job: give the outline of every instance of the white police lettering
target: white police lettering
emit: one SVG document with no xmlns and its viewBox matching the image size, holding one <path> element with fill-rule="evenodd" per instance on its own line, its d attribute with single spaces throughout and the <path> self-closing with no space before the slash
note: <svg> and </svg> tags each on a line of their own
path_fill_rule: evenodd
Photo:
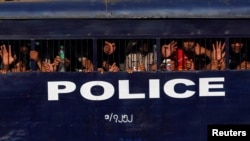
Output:
<svg viewBox="0 0 250 141">
<path fill-rule="evenodd" d="M 129 91 L 129 81 L 127 80 L 119 80 L 119 99 L 141 99 L 145 98 L 145 93 L 138 93 L 130 94 Z"/>
<path fill-rule="evenodd" d="M 199 83 L 199 90 L 200 96 L 225 96 L 225 92 L 223 91 L 216 91 L 210 92 L 209 89 L 222 89 L 224 85 L 220 84 L 209 84 L 212 82 L 216 82 L 216 83 L 220 82 L 224 82 L 224 78 L 222 77 L 219 77 L 215 78 L 200 78 Z"/>
<path fill-rule="evenodd" d="M 51 101 L 55 101 L 59 99 L 59 94 L 67 94 L 74 91 L 76 89 L 76 85 L 72 82 L 68 81 L 57 81 L 55 82 L 48 82 L 48 100 Z M 59 88 L 59 86 L 61 86 L 64 88 Z"/>
<path fill-rule="evenodd" d="M 109 99 L 114 96 L 116 90 L 112 84 L 108 82 L 104 81 L 88 81 L 90 82 L 83 83 L 80 89 L 80 93 L 85 99 L 95 101 L 100 101 Z M 149 87 L 139 88 L 147 90 L 139 93 L 130 93 L 130 89 L 129 80 L 118 80 L 118 92 L 119 99 L 146 99 L 146 93 L 148 92 L 150 98 L 160 98 L 160 79 L 149 79 Z M 199 78 L 199 96 L 225 96 L 225 91 L 223 91 L 224 85 L 224 77 L 213 77 L 209 78 Z M 173 79 L 166 81 L 163 87 L 164 93 L 168 96 L 174 98 L 188 98 L 194 95 L 196 92 L 195 90 L 191 90 L 189 87 L 185 87 L 182 93 L 175 92 L 175 86 L 178 84 L 182 84 L 186 86 L 195 86 L 196 84 L 192 80 L 179 78 L 177 79 Z M 59 94 L 64 94 L 71 93 L 76 90 L 76 85 L 74 82 L 66 81 L 48 82 L 48 100 L 51 101 L 59 100 Z M 96 86 L 99 86 L 103 88 L 103 92 L 101 95 L 100 93 L 96 94 L 95 91 L 91 91 L 91 89 Z M 60 88 L 59 86 L 64 86 L 64 88 Z M 143 87 L 139 85 L 138 87 Z M 214 91 L 209 91 L 212 89 Z"/>
<path fill-rule="evenodd" d="M 145 93 L 129 93 L 129 81 L 127 80 L 119 80 L 119 99 L 144 99 L 145 97 Z M 160 79 L 150 79 L 149 82 L 149 98 L 160 98 L 159 80 Z"/>
<path fill-rule="evenodd" d="M 169 96 L 175 98 L 187 98 L 193 96 L 195 93 L 195 91 L 186 90 L 185 92 L 181 93 L 176 93 L 176 91 L 174 89 L 176 84 L 185 84 L 187 86 L 195 85 L 196 84 L 192 81 L 187 79 L 172 79 L 174 80 L 167 81 L 164 86 L 164 92 Z"/>
<path fill-rule="evenodd" d="M 160 83 L 158 79 L 150 79 L 149 82 L 149 98 L 160 98 Z"/>
<path fill-rule="evenodd" d="M 114 94 L 114 88 L 112 84 L 104 81 L 90 81 L 92 82 L 88 82 L 83 85 L 82 86 L 80 90 L 82 96 L 85 98 L 89 100 L 98 101 L 105 100 L 111 98 Z M 97 96 L 92 94 L 91 92 L 91 88 L 95 86 L 100 86 L 104 89 L 103 94 Z"/>
</svg>

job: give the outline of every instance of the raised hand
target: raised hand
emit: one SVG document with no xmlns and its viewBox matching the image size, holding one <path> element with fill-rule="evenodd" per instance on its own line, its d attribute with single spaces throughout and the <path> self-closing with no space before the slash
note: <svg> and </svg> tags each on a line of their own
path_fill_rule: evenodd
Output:
<svg viewBox="0 0 250 141">
<path fill-rule="evenodd" d="M 117 63 L 113 63 L 113 64 L 109 66 L 109 71 L 112 72 L 118 72 L 119 71 L 119 67 L 115 64 Z"/>
<path fill-rule="evenodd" d="M 143 72 L 147 71 L 146 70 L 145 65 L 146 64 L 142 63 L 140 65 L 139 63 L 138 70 L 138 71 Z"/>
<path fill-rule="evenodd" d="M 177 42 L 176 41 L 172 41 L 168 44 L 164 44 L 161 49 L 162 57 L 167 58 L 171 56 L 173 52 L 175 52 L 177 48 Z"/>
<path fill-rule="evenodd" d="M 194 70 L 194 63 L 192 59 L 189 59 L 185 61 L 186 65 L 185 63 L 185 69 L 188 70 Z"/>
<path fill-rule="evenodd" d="M 90 62 L 92 61 L 86 58 L 82 58 L 81 63 L 83 68 L 84 67 L 85 68 L 84 72 L 93 72 L 94 68 L 94 66 L 92 62 Z"/>
<path fill-rule="evenodd" d="M 212 60 L 214 60 L 221 61 L 219 60 L 224 59 L 225 55 L 225 49 L 224 51 L 225 46 L 225 42 L 223 43 L 220 41 L 216 41 L 216 43 L 214 44 L 212 44 L 213 50 L 212 56 Z"/>
<path fill-rule="evenodd" d="M 12 56 L 11 45 L 8 46 L 8 50 L 6 49 L 6 45 L 4 44 L 0 46 L 1 52 L 0 50 L 1 53 L 0 54 L 2 57 L 3 61 L 3 65 L 8 66 L 8 65 L 13 63 L 14 61 L 14 57 Z"/>
<path fill-rule="evenodd" d="M 43 62 L 42 65 L 41 71 L 44 72 L 55 72 L 56 69 L 54 69 L 53 64 L 52 64 L 48 62 Z"/>
</svg>

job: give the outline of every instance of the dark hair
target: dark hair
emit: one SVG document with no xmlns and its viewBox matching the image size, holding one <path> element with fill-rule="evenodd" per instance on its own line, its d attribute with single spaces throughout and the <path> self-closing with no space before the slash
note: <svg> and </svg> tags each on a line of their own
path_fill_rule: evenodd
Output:
<svg viewBox="0 0 250 141">
<path fill-rule="evenodd" d="M 229 40 L 230 45 L 236 43 L 244 43 L 245 41 L 245 39 L 241 38 L 234 38 Z"/>
<path fill-rule="evenodd" d="M 136 40 L 130 40 L 127 45 L 126 50 L 126 55 L 127 55 L 132 52 L 136 50 L 137 47 L 138 49 L 138 41 Z"/>
<path fill-rule="evenodd" d="M 146 44 L 148 48 L 148 52 L 149 52 L 153 51 L 153 44 L 154 44 L 152 40 L 130 40 L 127 45 L 126 50 L 126 55 L 127 55 L 132 52 L 136 52 L 139 51 L 139 48 L 142 47 Z"/>
</svg>

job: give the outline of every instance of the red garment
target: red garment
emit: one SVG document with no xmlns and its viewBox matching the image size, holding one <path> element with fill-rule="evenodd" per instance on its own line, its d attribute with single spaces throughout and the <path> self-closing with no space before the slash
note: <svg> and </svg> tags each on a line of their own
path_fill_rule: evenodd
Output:
<svg viewBox="0 0 250 141">
<path fill-rule="evenodd" d="M 186 69 L 185 66 L 186 66 L 186 62 L 188 59 L 188 58 L 185 53 L 184 53 L 182 49 L 177 49 L 176 53 L 176 57 L 177 63 L 176 64 L 177 66 L 176 67 L 178 71 L 181 71 Z"/>
</svg>

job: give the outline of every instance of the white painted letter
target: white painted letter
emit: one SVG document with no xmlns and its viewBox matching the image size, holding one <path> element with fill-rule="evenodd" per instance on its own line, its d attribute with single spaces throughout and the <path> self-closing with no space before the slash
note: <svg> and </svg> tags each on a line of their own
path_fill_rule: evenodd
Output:
<svg viewBox="0 0 250 141">
<path fill-rule="evenodd" d="M 97 101 L 106 100 L 110 98 L 114 95 L 114 88 L 112 84 L 104 81 L 90 81 L 92 82 L 88 82 L 82 85 L 80 91 L 82 96 L 87 99 L 90 100 Z M 91 91 L 91 88 L 95 86 L 101 86 L 104 90 L 103 94 L 99 95 L 93 95 Z"/>
<path fill-rule="evenodd" d="M 72 92 L 76 89 L 76 85 L 72 82 L 68 81 L 57 81 L 55 82 L 48 82 L 48 100 L 51 101 L 55 101 L 59 100 L 59 94 L 64 94 Z M 60 89 L 59 89 L 59 86 L 65 87 Z"/>
<path fill-rule="evenodd" d="M 193 96 L 195 93 L 195 91 L 186 90 L 185 92 L 181 93 L 176 93 L 174 87 L 175 89 L 175 85 L 178 84 L 185 84 L 187 86 L 195 85 L 196 84 L 192 81 L 187 79 L 172 79 L 174 80 L 170 80 L 164 84 L 164 92 L 169 96 L 173 98 L 187 98 Z"/>
<path fill-rule="evenodd" d="M 144 99 L 145 97 L 145 93 L 138 93 L 130 94 L 129 91 L 129 81 L 127 80 L 119 80 L 119 99 Z"/>
<path fill-rule="evenodd" d="M 150 79 L 149 82 L 149 98 L 160 98 L 160 94 L 159 83 L 159 79 Z"/>
<path fill-rule="evenodd" d="M 214 92 L 209 91 L 210 88 L 217 89 L 215 88 L 220 89 L 224 88 L 224 85 L 222 84 L 210 84 L 210 82 L 224 82 L 224 77 L 215 77 L 213 78 L 200 78 L 199 81 L 199 95 L 202 96 L 225 96 L 225 91 L 212 91 Z"/>
</svg>

